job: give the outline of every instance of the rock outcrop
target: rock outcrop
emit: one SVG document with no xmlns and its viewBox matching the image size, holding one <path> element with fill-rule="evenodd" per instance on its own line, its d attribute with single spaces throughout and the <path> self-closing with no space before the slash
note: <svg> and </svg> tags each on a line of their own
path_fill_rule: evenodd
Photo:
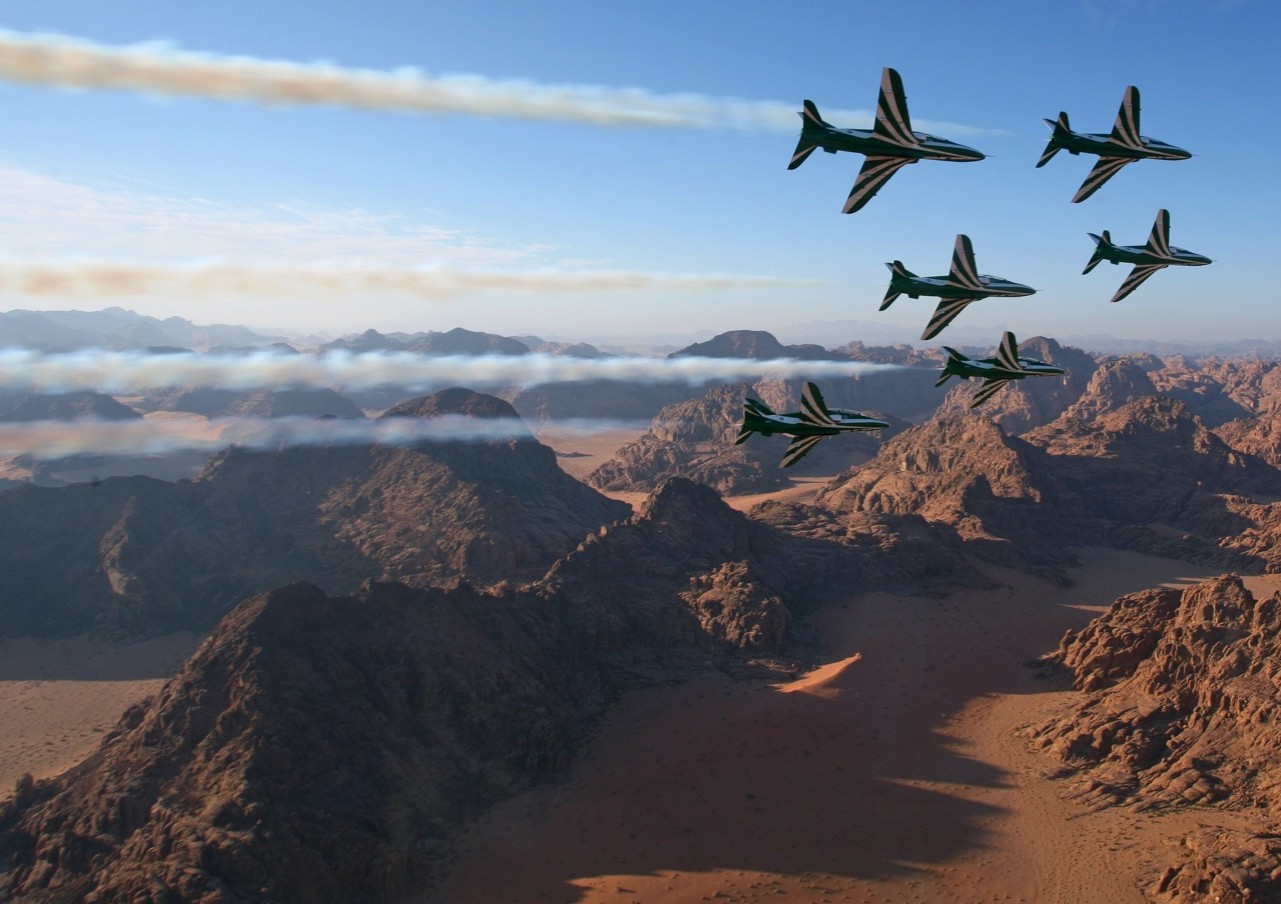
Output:
<svg viewBox="0 0 1281 904">
<path fill-rule="evenodd" d="M 1066 635 L 1053 659 L 1068 671 L 1084 696 L 1060 716 L 1028 731 L 1037 746 L 1060 758 L 1072 775 L 1079 795 L 1099 806 L 1125 804 L 1143 811 L 1212 806 L 1248 812 L 1258 832 L 1203 830 L 1186 840 L 1175 864 L 1151 880 L 1150 892 L 1178 900 L 1234 900 L 1274 900 L 1281 896 L 1281 878 L 1275 869 L 1281 845 L 1273 816 L 1281 802 L 1281 732 L 1277 719 L 1281 698 L 1281 594 L 1257 600 L 1233 574 L 1183 589 L 1158 588 L 1124 596 L 1083 631 Z"/>
<path fill-rule="evenodd" d="M 142 478 L 117 478 L 60 488 L 21 486 L 0 497 L 0 633 L 73 633 L 97 626 L 132 632 L 210 625 L 243 597 L 305 578 L 332 593 L 351 592 L 367 578 L 400 580 L 418 586 L 451 584 L 463 577 L 480 584 L 536 578 L 591 531 L 628 514 L 628 506 L 606 498 L 560 471 L 553 451 L 530 438 L 483 442 L 420 443 L 412 447 L 380 446 L 291 447 L 272 452 L 233 448 L 219 454 L 196 480 L 173 484 Z M 516 417 L 507 403 L 464 390 L 448 390 L 389 416 L 453 414 Z"/>
</svg>

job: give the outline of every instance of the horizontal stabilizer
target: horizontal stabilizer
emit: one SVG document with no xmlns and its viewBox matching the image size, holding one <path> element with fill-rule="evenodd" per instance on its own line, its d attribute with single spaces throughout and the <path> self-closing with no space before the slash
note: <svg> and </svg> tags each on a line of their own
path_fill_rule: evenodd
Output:
<svg viewBox="0 0 1281 904">
<path fill-rule="evenodd" d="M 1088 274 L 1101 262 L 1106 259 L 1104 255 L 1104 249 L 1111 245 L 1109 232 L 1105 230 L 1102 236 L 1091 233 L 1086 233 L 1095 243 L 1095 249 L 1082 274 Z"/>
</svg>

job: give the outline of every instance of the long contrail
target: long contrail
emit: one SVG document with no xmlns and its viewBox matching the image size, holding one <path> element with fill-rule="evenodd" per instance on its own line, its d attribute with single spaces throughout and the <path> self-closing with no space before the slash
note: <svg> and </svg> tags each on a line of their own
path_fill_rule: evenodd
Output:
<svg viewBox="0 0 1281 904">
<path fill-rule="evenodd" d="M 161 42 L 113 47 L 63 35 L 19 33 L 0 30 L 0 78 L 31 84 L 192 96 L 278 105 L 324 105 L 419 114 L 456 113 L 479 116 L 578 122 L 597 126 L 796 131 L 798 104 L 708 96 L 694 93 L 656 94 L 640 88 L 621 88 L 575 84 L 543 84 L 522 80 L 495 80 L 475 75 L 433 75 L 408 67 L 388 71 L 191 52 Z M 832 111 L 834 120 L 856 127 L 871 127 L 873 115 L 867 110 Z M 927 129 L 971 134 L 997 131 L 920 119 L 918 125 Z"/>
<path fill-rule="evenodd" d="M 492 291 L 578 293 L 638 290 L 713 291 L 760 288 L 791 288 L 820 285 L 822 281 L 747 275 L 701 274 L 671 274 L 610 270 L 585 271 L 553 270 L 519 272 L 326 266 L 276 267 L 229 264 L 181 265 L 145 265 L 92 262 L 44 264 L 0 261 L 0 292 L 77 299 L 165 294 L 187 297 L 244 294 L 267 296 L 351 296 L 379 293 L 403 295 L 430 300 L 443 300 L 473 293 Z"/>
<path fill-rule="evenodd" d="M 53 354 L 17 349 L 0 350 L 0 388 L 43 392 L 96 391 L 121 394 L 161 387 L 196 386 L 243 390 L 255 388 L 338 387 L 355 390 L 394 385 L 412 390 L 455 385 L 540 384 L 591 381 L 685 382 L 754 380 L 764 376 L 817 378 L 831 376 L 856 376 L 903 367 L 859 361 L 766 360 L 688 356 L 673 358 L 624 357 L 592 359 L 540 354 L 435 357 L 406 352 L 334 353 L 314 355 L 259 352 L 243 355 L 154 354 L 92 350 Z"/>
<path fill-rule="evenodd" d="M 433 417 L 399 417 L 374 420 L 322 419 L 299 417 L 274 418 L 181 419 L 114 421 L 91 419 L 0 424 L 0 457 L 23 455 L 39 460 L 54 460 L 77 454 L 155 455 L 186 451 L 214 451 L 233 445 L 244 448 L 270 450 L 294 446 L 355 445 L 364 444 L 405 445 L 426 442 L 477 442 L 516 439 L 532 440 L 534 436 L 519 418 L 478 418 L 452 414 Z M 623 429 L 643 430 L 649 423 L 590 419 L 568 419 L 548 424 L 586 435 Z"/>
</svg>

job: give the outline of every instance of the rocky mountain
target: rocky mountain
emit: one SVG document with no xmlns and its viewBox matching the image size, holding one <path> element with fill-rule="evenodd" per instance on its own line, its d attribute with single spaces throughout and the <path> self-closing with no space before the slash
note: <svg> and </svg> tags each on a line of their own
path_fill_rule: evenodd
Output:
<svg viewBox="0 0 1281 904">
<path fill-rule="evenodd" d="M 15 798 L 0 806 L 0 896 L 29 904 L 80 899 L 91 890 L 105 900 L 395 900 L 419 890 L 439 872 L 460 827 L 495 801 L 563 769 L 595 718 L 618 690 L 707 668 L 794 670 L 789 654 L 795 619 L 842 586 L 883 587 L 887 559 L 906 569 L 902 555 L 861 555 L 857 544 L 829 538 L 795 536 L 729 509 L 709 488 L 675 479 L 662 486 L 634 516 L 597 531 L 527 588 L 500 587 L 485 593 L 368 582 L 350 597 L 330 598 L 310 584 L 291 585 L 245 601 L 227 616 L 177 677 L 149 704 L 131 709 L 90 758 L 57 779 L 21 782 Z M 936 556 L 957 569 L 945 581 L 974 575 L 959 556 Z"/>
<path fill-rule="evenodd" d="M 53 352 L 68 351 L 79 348 L 140 349 L 155 346 L 167 346 L 204 348 L 216 345 L 259 346 L 275 338 L 261 335 L 241 326 L 223 325 L 201 326 L 179 317 L 159 319 L 116 307 L 110 307 L 100 311 L 38 311 L 14 310 L 0 313 L 0 346 L 21 347 Z"/>
<path fill-rule="evenodd" d="M 667 356 L 671 358 L 690 356 L 725 358 L 745 358 L 766 360 L 784 358 L 793 358 L 803 360 L 837 360 L 845 357 L 837 352 L 832 352 L 817 345 L 783 345 L 770 332 L 754 330 L 734 330 L 722 333 L 707 341 L 692 344 Z"/>
<path fill-rule="evenodd" d="M 535 579 L 590 532 L 627 514 L 628 506 L 602 496 L 559 470 L 552 450 L 529 438 L 479 443 L 420 443 L 411 447 L 379 446 L 288 447 L 274 452 L 232 448 L 218 455 L 197 479 L 174 484 L 143 478 L 117 478 L 59 488 L 23 486 L 0 495 L 0 632 L 17 634 L 72 633 L 96 625 L 129 632 L 211 624 L 243 597 L 305 578 L 337 594 L 352 591 L 366 578 L 395 579 L 421 586 L 454 583 L 463 576 L 477 583 Z M 450 390 L 386 416 L 431 416 L 442 413 L 516 417 L 508 404 L 464 390 Z"/>
<path fill-rule="evenodd" d="M 1281 731 L 1277 728 L 1278 690 L 1281 685 L 1281 594 L 1257 600 L 1234 574 L 1182 589 L 1157 588 L 1121 597 L 1105 613 L 1080 632 L 1067 634 L 1053 658 L 1083 694 L 1060 716 L 1029 731 L 1035 744 L 1063 761 L 1081 796 L 1099 806 L 1123 805 L 1158 812 L 1210 807 L 1248 814 L 1249 829 L 1217 829 L 1207 825 L 1183 841 L 1169 868 L 1148 878 L 1147 893 L 1168 901 L 1266 901 L 1281 898 L 1281 881 L 1275 872 L 1281 849 L 1274 815 L 1281 799 Z"/>
<path fill-rule="evenodd" d="M 1258 416 L 1229 421 L 1214 429 L 1215 434 L 1229 446 L 1240 451 L 1256 456 L 1275 467 L 1281 467 L 1281 409 L 1274 409 Z"/>
<path fill-rule="evenodd" d="M 143 410 L 190 412 L 211 418 L 232 417 L 258 418 L 295 417 L 322 417 L 365 418 L 364 412 L 349 398 L 331 389 L 321 388 L 297 388 L 278 390 L 262 389 L 243 391 L 203 387 L 182 387 L 157 390 L 146 395 L 138 404 Z"/>
<path fill-rule="evenodd" d="M 391 351 L 406 351 L 429 355 L 483 355 L 488 354 L 519 355 L 531 353 L 530 347 L 519 340 L 495 334 L 473 331 L 459 327 L 443 332 L 431 331 L 424 333 L 386 335 L 371 329 L 357 336 L 338 339 L 323 346 L 326 351 L 341 350 L 353 352 Z"/>
<path fill-rule="evenodd" d="M 84 418 L 107 420 L 135 420 L 141 417 L 139 413 L 110 396 L 97 392 L 85 391 L 51 394 L 0 391 L 0 422 L 29 422 L 53 420 L 74 420 Z"/>
</svg>

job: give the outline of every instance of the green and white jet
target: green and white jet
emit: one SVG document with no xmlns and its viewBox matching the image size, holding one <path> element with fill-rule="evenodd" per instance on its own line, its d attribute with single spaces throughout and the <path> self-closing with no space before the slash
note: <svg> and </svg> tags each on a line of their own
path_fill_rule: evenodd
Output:
<svg viewBox="0 0 1281 904">
<path fill-rule="evenodd" d="M 1017 343 L 1013 332 L 1005 331 L 995 357 L 975 359 L 967 357 L 953 348 L 942 346 L 948 355 L 941 375 L 935 385 L 941 386 L 954 375 L 966 380 L 972 377 L 982 378 L 983 382 L 969 406 L 975 409 L 1012 380 L 1019 380 L 1029 376 L 1048 376 L 1065 374 L 1064 369 L 1039 360 L 1019 356 Z"/>
<path fill-rule="evenodd" d="M 744 401 L 744 421 L 734 444 L 742 444 L 755 433 L 769 436 L 778 433 L 792 435 L 793 439 L 783 456 L 781 466 L 785 468 L 793 465 L 802 458 L 823 438 L 845 432 L 878 430 L 890 427 L 888 422 L 846 409 L 827 407 L 820 391 L 814 383 L 808 381 L 803 389 L 800 412 L 776 413 L 759 401 L 749 398 Z"/>
<path fill-rule="evenodd" d="M 801 136 L 788 166 L 789 170 L 798 168 L 816 148 L 834 154 L 842 150 L 866 155 L 866 159 L 843 207 L 843 213 L 852 213 L 861 209 L 900 168 L 923 159 L 951 161 L 975 161 L 984 159 L 984 154 L 972 148 L 941 138 L 912 130 L 901 79 L 896 70 L 887 67 L 883 71 L 873 130 L 836 128 L 823 120 L 815 104 L 806 98 L 803 103 Z"/>
<path fill-rule="evenodd" d="M 1073 155 L 1083 153 L 1099 155 L 1099 159 L 1071 201 L 1080 202 L 1089 197 L 1125 166 L 1142 159 L 1181 160 L 1191 158 L 1191 153 L 1183 149 L 1140 134 L 1140 97 L 1137 87 L 1128 85 L 1111 133 L 1078 133 L 1070 129 L 1067 112 L 1060 112 L 1058 120 L 1044 120 L 1054 131 L 1036 167 L 1042 167 L 1062 149 Z"/>
<path fill-rule="evenodd" d="M 921 336 L 922 341 L 931 339 L 940 332 L 970 303 L 988 297 L 1018 297 L 1034 294 L 1036 289 L 1000 277 L 978 274 L 971 242 L 967 235 L 957 234 L 950 273 L 945 276 L 922 277 L 912 273 L 898 260 L 886 264 L 892 275 L 890 284 L 879 310 L 884 311 L 902 294 L 916 299 L 923 295 L 942 298 Z"/>
<path fill-rule="evenodd" d="M 1132 292 L 1154 273 L 1169 266 L 1201 266 L 1213 263 L 1208 257 L 1169 245 L 1170 216 L 1166 209 L 1160 209 L 1157 214 L 1148 242 L 1143 246 L 1122 246 L 1113 244 L 1108 230 L 1104 230 L 1101 236 L 1091 233 L 1087 234 L 1096 244 L 1094 252 L 1082 274 L 1087 274 L 1102 261 L 1108 261 L 1113 264 L 1134 263 L 1134 268 L 1111 299 L 1112 302 L 1118 302 Z"/>
</svg>

